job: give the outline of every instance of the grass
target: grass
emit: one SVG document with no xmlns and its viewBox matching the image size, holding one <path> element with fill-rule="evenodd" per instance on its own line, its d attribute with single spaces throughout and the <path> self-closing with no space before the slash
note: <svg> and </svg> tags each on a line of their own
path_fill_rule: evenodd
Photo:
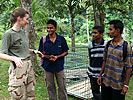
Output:
<svg viewBox="0 0 133 100">
<path fill-rule="evenodd" d="M 133 100 L 133 75 L 130 79 L 129 85 L 129 89 L 126 95 L 126 100 Z"/>
<path fill-rule="evenodd" d="M 0 61 L 0 98 L 4 98 L 7 97 L 5 98 L 9 97 L 9 94 L 7 90 L 8 80 L 8 70 L 9 62 L 1 60 Z"/>
<path fill-rule="evenodd" d="M 5 98 L 10 98 L 10 96 L 7 90 L 8 88 L 8 71 L 9 63 L 8 61 L 0 60 L 0 100 L 3 99 L 1 100 L 5 100 Z M 43 75 L 41 76 L 36 77 L 37 84 L 36 85 L 35 91 L 36 95 L 36 99 L 34 100 L 48 100 L 48 94 L 46 89 L 46 85 L 45 84 Z M 132 86 L 133 82 L 133 77 L 131 77 L 129 87 L 130 87 L 128 92 L 126 96 L 126 100 L 133 100 L 133 95 L 132 97 L 133 93 L 133 84 Z M 68 96 L 68 100 L 80 100 L 74 97 Z M 41 70 L 43 70 L 42 68 Z"/>
<path fill-rule="evenodd" d="M 10 95 L 9 94 L 7 88 L 8 90 L 8 70 L 10 63 L 11 62 L 5 61 L 0 59 L 0 100 L 8 100 L 7 98 L 9 98 L 9 99 L 10 100 Z M 48 94 L 47 92 L 45 83 L 43 73 L 40 73 L 42 74 L 37 77 L 36 78 L 36 83 L 37 81 L 35 89 L 36 96 L 36 99 L 34 100 L 49 100 L 48 98 Z M 133 84 L 132 86 L 133 82 L 133 76 L 130 80 L 130 82 L 129 87 L 130 87 L 128 92 L 126 96 L 126 100 L 133 100 L 133 95 L 132 97 L 133 93 Z M 71 96 L 68 96 L 68 100 L 80 100 L 76 98 Z M 79 48 L 81 49 L 76 49 L 76 52 L 80 51 L 81 51 L 85 51 L 83 50 L 87 48 Z M 87 52 L 82 52 L 82 53 L 80 52 L 80 54 L 88 55 L 87 54 L 89 53 Z M 43 72 L 43 69 L 41 68 L 39 72 Z M 0 44 L 1 46 L 1 42 L 0 40 Z M 77 62 L 81 62 L 83 61 L 79 61 Z M 70 60 L 72 60 L 71 58 Z"/>
<path fill-rule="evenodd" d="M 10 62 L 6 61 L 0 59 L 0 100 L 7 100 L 8 97 L 9 99 L 10 100 L 10 96 L 8 92 L 8 77 L 9 79 L 8 74 L 8 70 Z M 46 85 L 45 84 L 43 75 L 41 76 L 36 77 L 36 83 L 37 81 L 35 89 L 36 96 L 36 99 L 34 100 L 50 100 L 48 98 L 48 94 L 46 89 Z M 69 100 L 77 100 L 77 98 L 69 96 L 68 99 Z"/>
</svg>

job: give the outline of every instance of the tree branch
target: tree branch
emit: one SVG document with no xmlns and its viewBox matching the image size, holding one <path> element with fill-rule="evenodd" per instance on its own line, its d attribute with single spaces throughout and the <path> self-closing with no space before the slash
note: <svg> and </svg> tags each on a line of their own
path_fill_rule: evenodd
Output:
<svg viewBox="0 0 133 100">
<path fill-rule="evenodd" d="M 107 9 L 112 10 L 116 10 L 121 12 L 122 13 L 127 13 L 127 12 L 121 9 L 113 7 Z"/>
</svg>

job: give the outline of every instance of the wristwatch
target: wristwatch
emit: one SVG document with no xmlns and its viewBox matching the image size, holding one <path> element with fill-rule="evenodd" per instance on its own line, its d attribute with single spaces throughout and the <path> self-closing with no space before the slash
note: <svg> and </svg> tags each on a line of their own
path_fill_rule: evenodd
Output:
<svg viewBox="0 0 133 100">
<path fill-rule="evenodd" d="M 129 86 L 128 85 L 124 85 L 124 87 L 129 88 Z"/>
<path fill-rule="evenodd" d="M 33 54 L 35 54 L 35 50 L 34 49 L 32 50 Z"/>
</svg>

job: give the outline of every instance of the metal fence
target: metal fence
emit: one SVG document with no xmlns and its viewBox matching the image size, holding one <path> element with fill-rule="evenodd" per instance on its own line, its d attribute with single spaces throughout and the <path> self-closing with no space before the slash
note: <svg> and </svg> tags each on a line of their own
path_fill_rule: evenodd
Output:
<svg viewBox="0 0 133 100">
<path fill-rule="evenodd" d="M 92 98 L 92 92 L 91 92 L 89 79 L 87 74 L 88 66 L 89 68 L 89 63 L 88 52 L 87 47 L 78 47 L 80 48 L 75 48 L 75 52 L 73 52 L 69 51 L 69 53 L 65 58 L 65 71 L 67 86 L 67 91 L 69 95 L 72 95 L 82 99 L 85 99 Z"/>
</svg>

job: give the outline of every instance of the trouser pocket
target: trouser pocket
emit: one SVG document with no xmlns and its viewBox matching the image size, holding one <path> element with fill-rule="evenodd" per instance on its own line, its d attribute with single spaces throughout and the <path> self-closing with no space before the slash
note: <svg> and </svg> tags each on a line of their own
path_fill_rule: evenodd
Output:
<svg viewBox="0 0 133 100">
<path fill-rule="evenodd" d="M 21 86 L 9 86 L 8 90 L 10 94 L 13 99 L 18 99 L 21 100 L 19 99 L 23 98 L 24 94 L 24 88 Z"/>
</svg>

